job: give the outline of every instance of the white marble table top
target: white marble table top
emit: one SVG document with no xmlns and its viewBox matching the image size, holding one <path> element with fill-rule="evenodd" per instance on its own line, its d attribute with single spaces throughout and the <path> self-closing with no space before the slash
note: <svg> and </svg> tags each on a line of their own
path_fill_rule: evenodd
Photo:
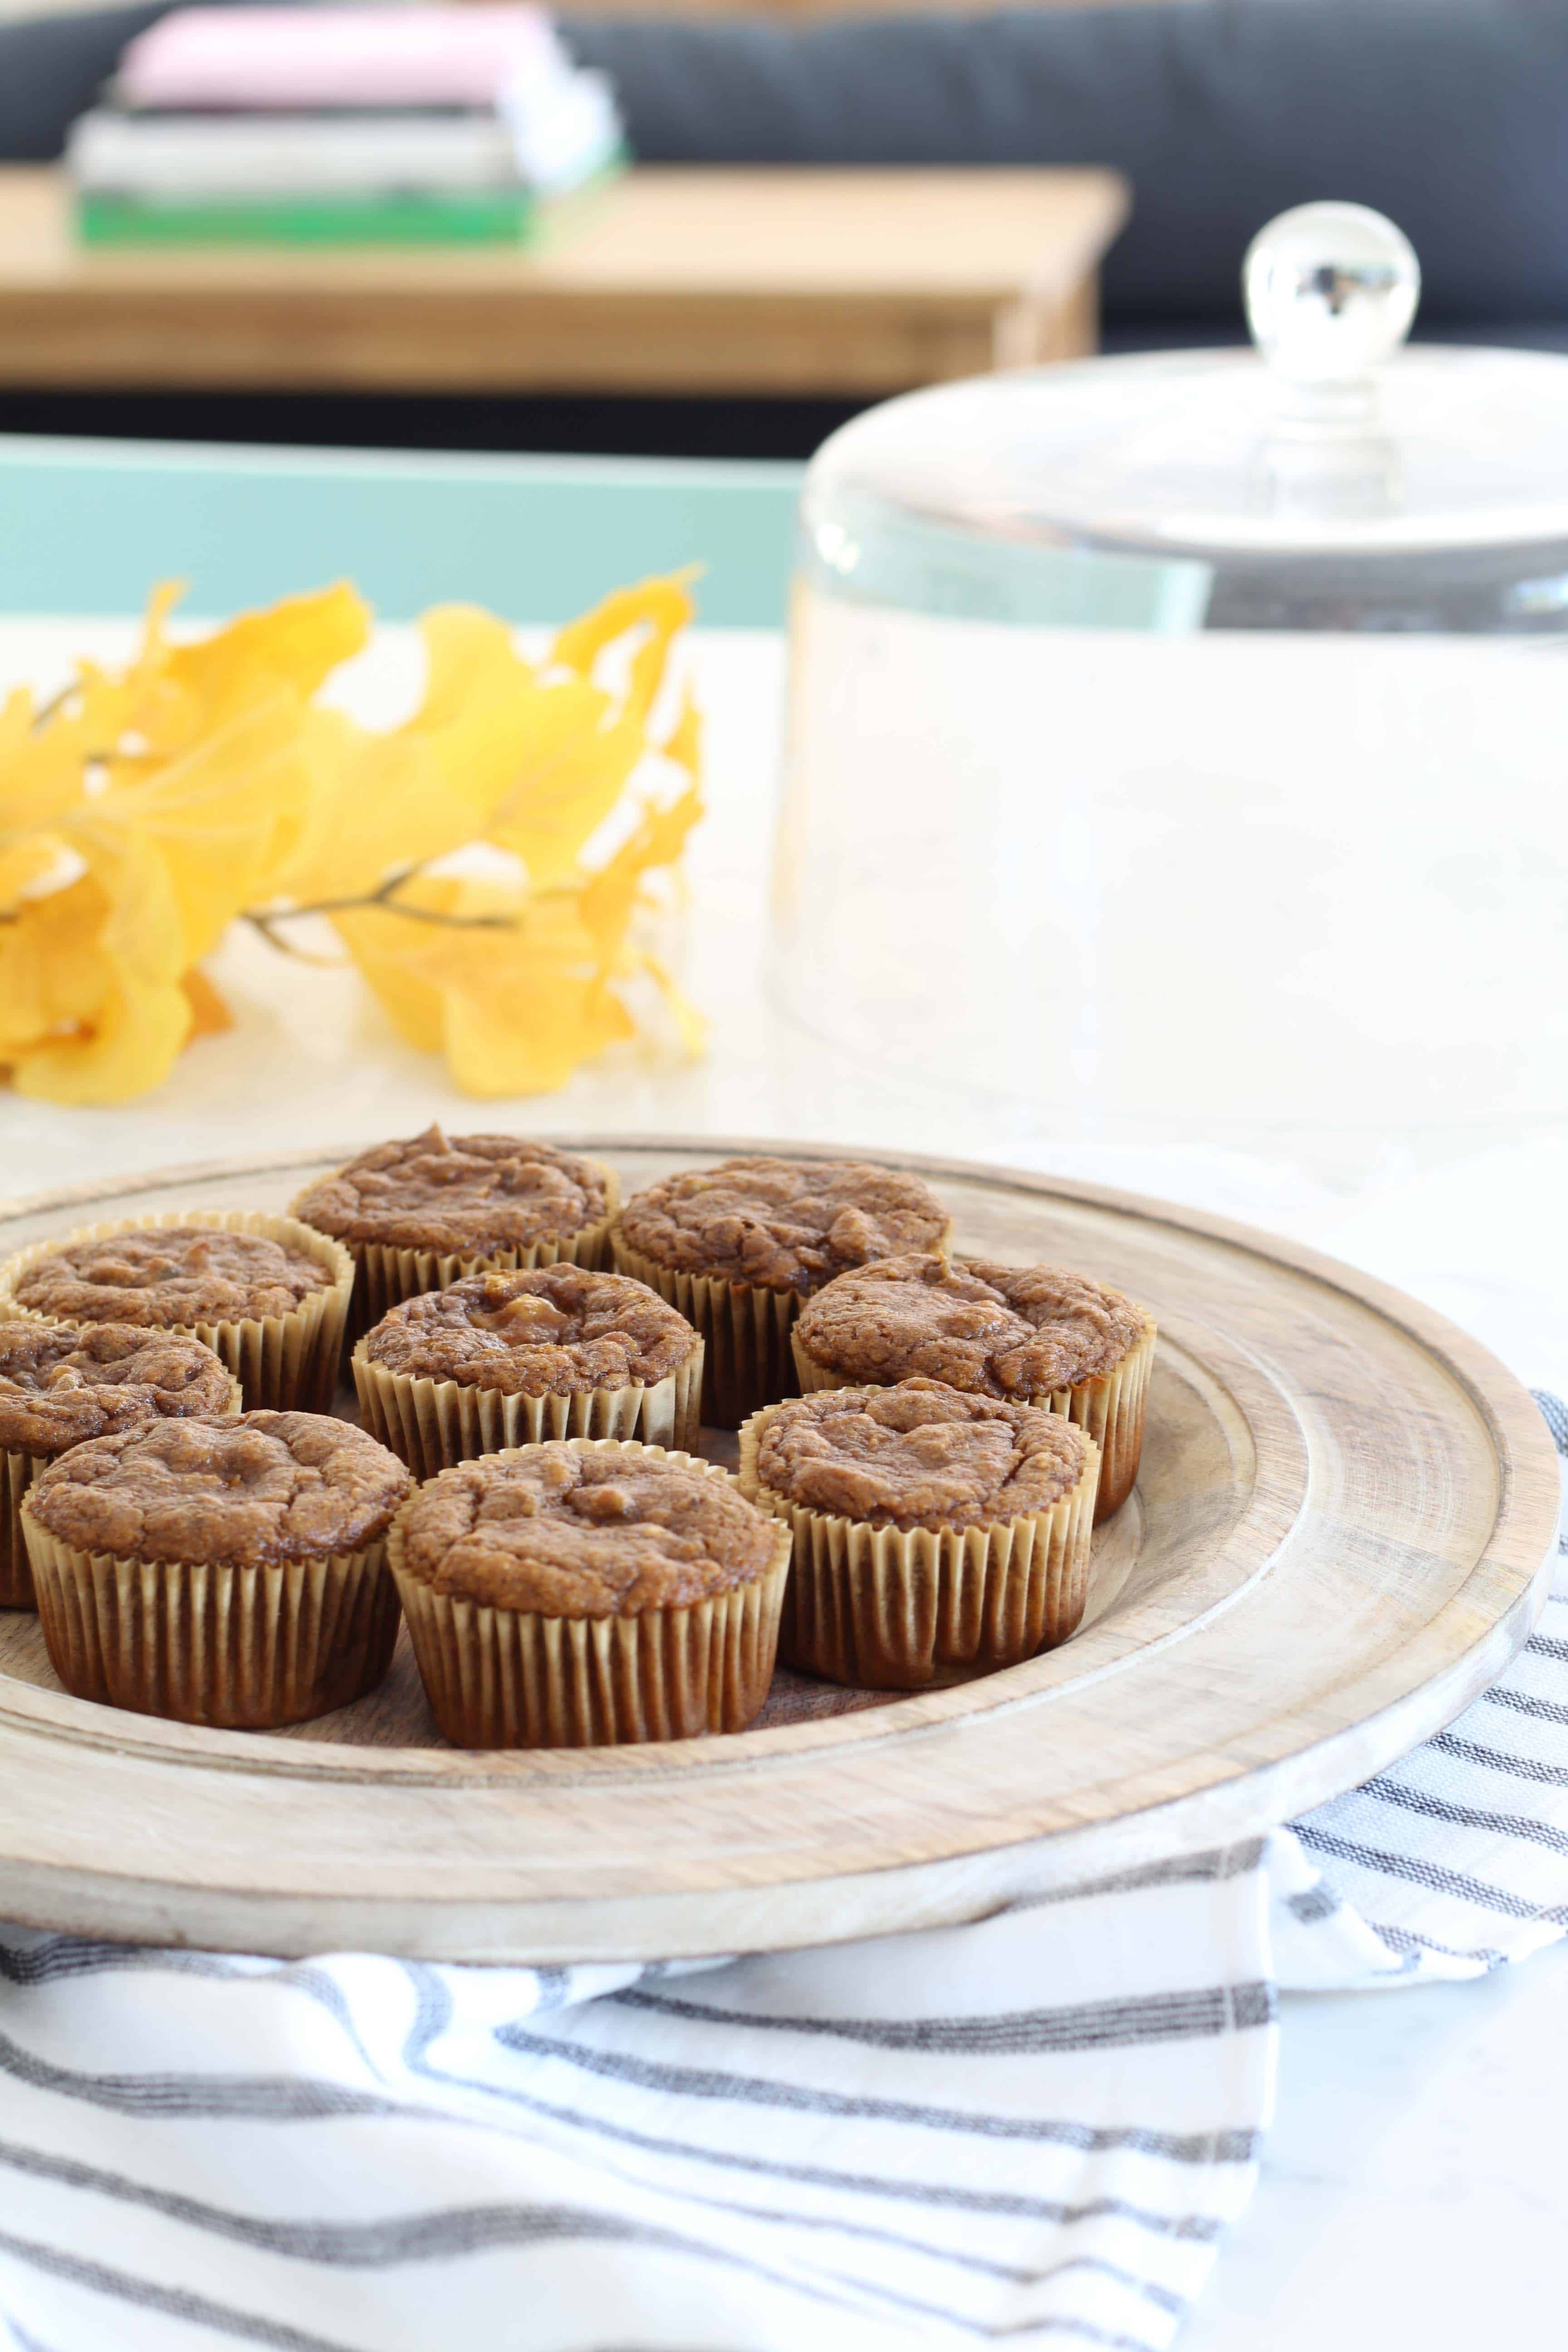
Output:
<svg viewBox="0 0 1568 2352">
<path fill-rule="evenodd" d="M 687 986 L 712 1020 L 711 1053 L 700 1064 L 618 1052 L 548 1099 L 474 1107 L 454 1092 L 441 1067 L 395 1039 L 350 975 L 323 974 L 277 957 L 255 938 L 237 938 L 213 967 L 239 1019 L 236 1030 L 195 1045 L 156 1094 L 121 1110 L 68 1110 L 0 1093 L 0 1196 L 138 1169 L 278 1148 L 284 1101 L 292 1139 L 326 1146 L 411 1131 L 433 1118 L 526 1128 L 538 1133 L 666 1131 L 822 1139 L 1058 1168 L 1247 1216 L 1370 1268 L 1468 1326 L 1532 1385 L 1568 1388 L 1568 1136 L 1346 1199 L 1185 1154 L 1106 1164 L 1020 1115 L 1004 1127 L 935 1092 L 865 1069 L 801 1032 L 773 1008 L 765 976 L 767 868 L 783 686 L 782 644 L 770 635 L 728 632 L 698 636 L 691 650 L 709 726 L 710 814 L 693 843 Z M 1560 2029 L 1568 1954 L 1561 1948 L 1481 1984 L 1288 2000 L 1279 2119 L 1268 2145 L 1262 2185 L 1183 2342 L 1194 2352 L 1380 2352 L 1406 2343 L 1434 2352 L 1542 2347 L 1561 2337 L 1558 2248 L 1568 2221 L 1568 2177 L 1557 2119 L 1568 2107 L 1568 2044 Z M 111 656 L 131 642 L 131 623 L 0 622 L 0 692 L 24 677 L 57 685 L 73 652 Z M 393 630 L 363 663 L 355 703 L 373 718 L 406 690 L 408 635 Z"/>
</svg>

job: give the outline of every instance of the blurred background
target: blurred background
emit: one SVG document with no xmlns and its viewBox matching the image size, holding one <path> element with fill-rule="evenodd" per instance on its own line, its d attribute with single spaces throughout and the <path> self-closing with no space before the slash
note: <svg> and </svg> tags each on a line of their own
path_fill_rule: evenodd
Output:
<svg viewBox="0 0 1568 2352">
<path fill-rule="evenodd" d="M 411 709 L 422 656 L 404 624 L 453 598 L 543 633 L 649 574 L 693 579 L 708 814 L 691 835 L 684 976 L 710 1028 L 708 1060 L 605 1051 L 540 1107 L 520 1083 L 501 1122 L 781 1134 L 964 1151 L 1194 1200 L 1294 1231 L 1404 1280 L 1554 1376 L 1568 1323 L 1568 845 L 1561 783 L 1568 625 L 1568 0 L 1121 0 L 1015 7 L 703 0 L 540 10 L 509 0 L 120 9 L 0 0 L 0 654 L 6 675 L 51 694 L 82 653 L 122 653 L 153 581 L 184 580 L 197 625 L 349 577 L 382 627 L 354 688 L 377 725 Z M 255 1134 L 258 1073 L 289 1088 L 300 1141 L 458 1115 L 437 1059 L 374 1027 L 357 993 L 279 957 L 237 923 L 212 964 L 240 1036 L 201 1034 L 123 1125 L 8 1096 L 12 1158 L 119 1168 L 213 1154 Z M 1242 259 L 1266 223 L 1322 201 L 1365 209 L 1277 250 L 1279 301 L 1337 408 L 1243 351 Z"/>
<path fill-rule="evenodd" d="M 629 156 L 644 167 L 839 166 L 862 171 L 1093 167 L 1120 173 L 1131 198 L 1125 226 L 1094 228 L 1076 262 L 1079 312 L 1063 347 L 1121 351 L 1241 339 L 1237 258 L 1258 226 L 1288 205 L 1327 194 L 1371 205 L 1399 221 L 1423 257 L 1422 337 L 1562 349 L 1568 337 L 1567 8 L 1555 0 L 1109 0 L 1098 5 L 916 7 L 877 0 L 640 0 L 636 8 L 571 0 L 557 15 L 564 50 L 613 89 Z M 805 317 L 787 363 L 721 348 L 716 321 L 649 308 L 640 360 L 594 350 L 588 323 L 571 350 L 506 354 L 493 322 L 480 353 L 436 367 L 415 323 L 408 350 L 331 350 L 305 320 L 279 327 L 292 352 L 266 353 L 265 383 L 189 313 L 149 303 L 142 341 L 108 350 L 108 315 L 83 326 L 92 351 L 55 337 L 41 249 L 53 233 L 30 188 L 0 194 L 0 429 L 413 447 L 801 457 L 871 396 L 973 368 L 973 353 L 936 314 L 942 278 L 1017 275 L 1006 202 L 971 220 L 962 269 L 921 211 L 893 209 L 864 233 L 899 249 L 896 277 L 936 320 L 918 357 L 855 362 Z M 60 158 L 71 123 L 98 102 L 128 43 L 161 16 L 155 5 L 105 11 L 72 0 L 0 0 L 0 163 L 47 165 Z M 636 250 L 598 251 L 611 227 L 575 226 L 584 277 L 657 291 L 662 272 L 689 285 L 708 239 L 727 249 L 707 266 L 743 275 L 746 246 L 753 250 L 764 340 L 799 291 L 763 218 L 728 216 L 726 187 L 715 178 L 709 217 L 699 205 L 649 220 Z M 830 270 L 835 233 L 826 215 L 815 247 Z"/>
</svg>

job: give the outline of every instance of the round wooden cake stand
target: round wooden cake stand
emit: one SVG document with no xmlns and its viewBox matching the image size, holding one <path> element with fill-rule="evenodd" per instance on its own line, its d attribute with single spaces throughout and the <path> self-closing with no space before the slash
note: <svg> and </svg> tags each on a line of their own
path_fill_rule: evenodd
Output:
<svg viewBox="0 0 1568 2352">
<path fill-rule="evenodd" d="M 0 1916 L 97 1936 L 289 1954 L 350 1947 L 437 1958 L 547 1961 L 773 1948 L 972 1918 L 1027 1894 L 1253 1834 L 1354 1784 L 1447 1722 L 1507 1663 L 1543 1599 L 1555 1544 L 1559 1475 L 1551 1439 L 1531 1398 L 1485 1350 L 1426 1309 L 1352 1271 L 1252 1232 L 1156 1202 L 992 1168 L 883 1154 L 930 1179 L 954 1210 L 959 1249 L 1006 1261 L 1064 1261 L 1151 1304 L 1162 1328 L 1140 1491 L 1100 1534 L 1087 1625 L 1066 1647 L 1005 1672 L 907 1697 L 849 1692 L 781 1673 L 760 1725 L 743 1735 L 636 1749 L 464 1754 L 440 1743 L 404 1639 L 384 1688 L 352 1708 L 280 1736 L 213 1732 L 76 1702 L 54 1680 L 32 1615 L 0 1612 Z M 163 1172 L 38 1198 L 0 1212 L 0 1252 L 89 1221 L 188 1204 L 278 1207 L 343 1151 Z M 633 1186 L 745 1145 L 583 1139 Z"/>
</svg>

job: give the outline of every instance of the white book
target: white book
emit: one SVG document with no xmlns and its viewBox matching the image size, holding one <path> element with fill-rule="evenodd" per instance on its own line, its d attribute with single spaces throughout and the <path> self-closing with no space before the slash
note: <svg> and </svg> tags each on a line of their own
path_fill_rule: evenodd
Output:
<svg viewBox="0 0 1568 2352">
<path fill-rule="evenodd" d="M 284 196 L 301 194 L 372 193 L 395 189 L 465 190 L 510 184 L 526 176 L 523 151 L 531 142 L 499 114 L 351 116 L 129 116 L 100 109 L 81 117 L 70 131 L 66 153 L 68 171 L 81 191 L 148 196 Z M 529 110 L 543 148 L 549 148 L 548 105 Z M 580 110 L 568 91 L 563 97 L 563 117 L 574 121 Z"/>
<path fill-rule="evenodd" d="M 623 127 L 611 85 L 599 72 L 567 68 L 560 75 L 508 89 L 495 111 L 226 115 L 134 114 L 104 108 L 89 112 L 73 126 L 67 146 L 67 166 L 83 192 L 187 198 L 364 193 L 416 188 L 452 191 L 526 183 L 546 194 L 568 192 L 606 167 L 622 152 Z"/>
</svg>

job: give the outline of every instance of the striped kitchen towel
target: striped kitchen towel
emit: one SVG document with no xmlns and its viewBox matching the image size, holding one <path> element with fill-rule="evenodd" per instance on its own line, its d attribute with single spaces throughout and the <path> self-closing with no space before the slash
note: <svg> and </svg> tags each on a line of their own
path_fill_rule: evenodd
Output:
<svg viewBox="0 0 1568 2352">
<path fill-rule="evenodd" d="M 435 1967 L 353 1953 L 300 1963 L 116 1948 L 13 1929 L 0 1935 L 0 2340 L 24 2352 L 213 2352 L 244 2344 L 316 2352 L 855 2352 L 1035 2338 L 1149 2352 L 1171 2344 L 1250 2187 L 1272 2100 L 1278 1986 L 1384 1985 L 1483 1971 L 1559 1936 L 1568 1919 L 1568 1579 L 1520 1659 L 1450 1729 L 1375 1780 L 1272 1837 L 1022 1905 L 973 1927 L 724 1964 L 531 1970 Z M 1568 1420 L 1543 1402 L 1566 1453 Z"/>
</svg>

